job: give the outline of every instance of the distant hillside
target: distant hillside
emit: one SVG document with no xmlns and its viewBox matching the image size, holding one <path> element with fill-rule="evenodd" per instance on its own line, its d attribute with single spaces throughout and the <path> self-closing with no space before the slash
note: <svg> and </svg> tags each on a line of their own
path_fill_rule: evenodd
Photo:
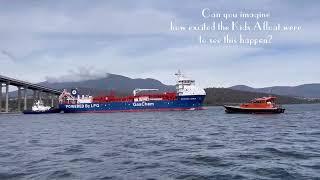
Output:
<svg viewBox="0 0 320 180">
<path fill-rule="evenodd" d="M 236 104 L 240 103 L 247 102 L 255 98 L 260 97 L 269 96 L 270 94 L 263 93 L 251 92 L 235 90 L 227 88 L 207 88 L 205 90 L 207 94 L 205 101 L 205 104 L 210 105 L 217 105 L 232 104 Z M 299 99 L 292 97 L 285 96 L 273 95 L 278 97 L 277 102 L 281 104 L 290 104 L 311 103 L 315 103 L 319 101 L 314 101 Z"/>
<path fill-rule="evenodd" d="M 256 92 L 258 92 L 270 94 L 270 93 L 280 95 L 291 96 L 296 97 L 315 98 L 320 98 L 320 84 L 303 84 L 305 85 L 293 86 L 277 86 L 261 88 L 254 88 L 247 86 L 243 85 L 239 85 L 230 87 L 230 89 L 245 91 Z"/>
<path fill-rule="evenodd" d="M 175 86 L 166 85 L 157 80 L 149 78 L 145 79 L 138 78 L 134 79 L 124 76 L 114 74 L 110 74 L 104 78 L 83 81 L 77 82 L 60 82 L 54 83 L 46 82 L 40 83 L 41 85 L 57 89 L 66 89 L 79 88 L 80 93 L 93 95 L 109 93 L 111 91 L 115 92 L 118 94 L 131 94 L 134 89 L 139 88 L 151 88 L 158 89 L 161 91 L 175 91 Z"/>
<path fill-rule="evenodd" d="M 39 84 L 56 89 L 67 89 L 78 88 L 80 94 L 93 95 L 107 95 L 111 93 L 119 96 L 132 94 L 132 91 L 136 88 L 153 88 L 158 89 L 163 92 L 164 91 L 175 91 L 175 86 L 171 85 L 166 85 L 157 80 L 148 78 L 146 79 L 141 79 L 139 78 L 135 79 L 119 75 L 111 74 L 103 78 L 92 80 L 88 80 L 76 82 L 43 82 Z M 268 93 L 264 93 L 252 92 L 256 90 L 250 87 L 244 86 L 234 86 L 235 89 L 225 88 L 209 88 L 205 89 L 207 95 L 205 101 L 205 105 L 218 105 L 240 103 L 249 101 L 254 98 L 259 97 L 268 96 L 269 94 L 268 90 L 264 90 Z M 311 101 L 285 96 L 278 96 L 279 103 L 283 104 L 302 103 L 314 103 L 318 101 Z M 11 97 L 16 97 L 17 93 L 12 91 Z M 31 90 L 28 94 L 32 95 Z M 276 94 L 273 90 L 272 93 Z"/>
<path fill-rule="evenodd" d="M 166 85 L 157 80 L 148 78 L 146 79 L 134 79 L 119 75 L 111 74 L 107 76 L 108 77 L 93 80 L 89 80 L 77 82 L 51 83 L 45 82 L 40 84 L 54 88 L 59 89 L 67 88 L 68 89 L 74 88 L 78 88 L 81 94 L 100 95 L 106 95 L 113 92 L 117 95 L 125 95 L 132 94 L 132 91 L 136 88 L 155 88 L 161 91 L 175 91 L 175 86 L 170 85 Z M 245 91 L 234 90 L 226 88 L 209 88 L 205 89 L 207 93 L 205 101 L 206 105 L 220 105 L 228 103 L 238 103 L 250 101 L 252 99 L 258 97 L 267 96 L 270 94 L 250 92 L 253 88 L 248 87 Z M 285 104 L 300 103 L 311 103 L 309 101 L 298 99 L 292 97 L 280 96 L 279 99 L 279 103 Z"/>
</svg>

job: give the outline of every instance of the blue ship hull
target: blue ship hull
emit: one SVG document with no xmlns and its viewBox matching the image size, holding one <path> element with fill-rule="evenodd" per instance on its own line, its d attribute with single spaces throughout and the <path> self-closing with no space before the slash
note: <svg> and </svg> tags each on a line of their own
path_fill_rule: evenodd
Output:
<svg viewBox="0 0 320 180">
<path fill-rule="evenodd" d="M 128 102 L 118 102 L 96 103 L 70 104 L 60 104 L 59 107 L 60 111 L 66 113 L 76 113 L 99 112 L 126 112 L 149 111 L 159 111 L 182 110 L 198 110 L 202 109 L 204 99 L 206 95 L 192 95 L 190 96 L 177 96 L 177 100 L 172 100 L 150 101 Z"/>
</svg>

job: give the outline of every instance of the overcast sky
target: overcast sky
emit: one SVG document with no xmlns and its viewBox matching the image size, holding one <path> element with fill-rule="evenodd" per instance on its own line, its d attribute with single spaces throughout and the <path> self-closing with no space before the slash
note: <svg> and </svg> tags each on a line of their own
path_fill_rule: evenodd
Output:
<svg viewBox="0 0 320 180">
<path fill-rule="evenodd" d="M 175 80 L 173 74 L 179 69 L 195 79 L 203 87 L 225 87 L 242 84 L 258 87 L 281 85 L 297 85 L 307 83 L 320 83 L 320 45 L 320 12 L 320 0 L 281 0 L 247 0 L 201 1 L 185 0 L 181 1 L 163 0 L 86 0 L 43 0 L 39 1 L 33 0 L 0 0 L 0 74 L 33 82 L 40 82 L 49 79 L 77 80 L 84 77 L 91 78 L 103 76 L 107 73 L 119 74 L 135 78 L 155 78 L 167 84 L 174 84 Z M 203 8 L 209 8 L 216 12 L 271 12 L 270 22 L 284 23 L 302 26 L 302 30 L 298 32 L 290 32 L 272 33 L 273 37 L 272 44 L 252 47 L 246 46 L 199 45 L 198 36 L 202 33 L 184 33 L 170 32 L 170 21 L 185 24 L 193 24 L 210 21 L 202 19 L 201 12 Z M 218 36 L 213 31 L 205 35 Z"/>
</svg>

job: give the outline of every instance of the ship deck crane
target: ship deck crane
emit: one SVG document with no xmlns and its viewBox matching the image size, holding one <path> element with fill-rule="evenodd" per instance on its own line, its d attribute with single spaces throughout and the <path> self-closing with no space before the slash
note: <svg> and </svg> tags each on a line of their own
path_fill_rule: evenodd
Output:
<svg viewBox="0 0 320 180">
<path fill-rule="evenodd" d="M 157 91 L 160 89 L 135 89 L 133 90 L 133 94 L 135 97 L 137 93 L 144 91 Z"/>
</svg>

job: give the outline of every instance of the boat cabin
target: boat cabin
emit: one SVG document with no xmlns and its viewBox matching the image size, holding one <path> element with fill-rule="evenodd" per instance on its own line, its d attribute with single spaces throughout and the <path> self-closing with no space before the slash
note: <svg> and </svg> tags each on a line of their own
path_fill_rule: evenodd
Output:
<svg viewBox="0 0 320 180">
<path fill-rule="evenodd" d="M 274 108 L 276 107 L 275 103 L 276 97 L 263 97 L 261 98 L 257 98 L 253 100 L 249 103 L 245 103 L 240 105 L 241 108 Z"/>
</svg>

